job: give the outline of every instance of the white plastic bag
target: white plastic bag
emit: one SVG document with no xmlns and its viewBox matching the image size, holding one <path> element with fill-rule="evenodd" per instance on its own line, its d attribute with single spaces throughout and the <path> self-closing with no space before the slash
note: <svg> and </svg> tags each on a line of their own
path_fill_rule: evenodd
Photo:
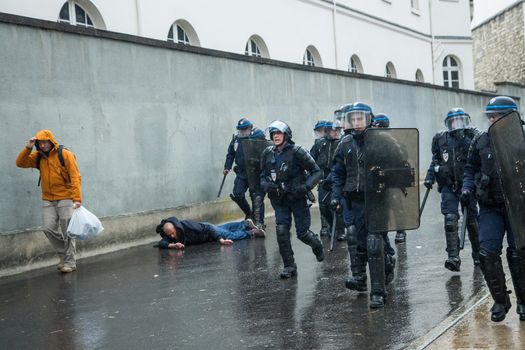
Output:
<svg viewBox="0 0 525 350">
<path fill-rule="evenodd" d="M 86 238 L 98 235 L 103 229 L 102 225 L 99 219 L 92 213 L 82 206 L 74 210 L 70 221 L 67 230 L 68 235 L 73 238 L 77 238 L 81 240 L 85 240 Z"/>
</svg>

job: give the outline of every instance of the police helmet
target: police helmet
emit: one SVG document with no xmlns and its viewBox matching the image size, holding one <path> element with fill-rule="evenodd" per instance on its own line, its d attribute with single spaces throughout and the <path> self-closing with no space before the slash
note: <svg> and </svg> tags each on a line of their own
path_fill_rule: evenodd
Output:
<svg viewBox="0 0 525 350">
<path fill-rule="evenodd" d="M 253 139 L 261 139 L 265 137 L 264 132 L 260 129 L 256 127 L 251 131 L 250 138 Z"/>
<path fill-rule="evenodd" d="M 270 135 L 270 139 L 273 140 L 273 134 L 276 132 L 281 132 L 286 135 L 286 140 L 291 140 L 292 138 L 292 131 L 290 127 L 285 122 L 278 120 L 274 120 L 276 121 L 271 122 L 267 128 L 266 130 L 269 134 Z"/>
<path fill-rule="evenodd" d="M 253 127 L 253 123 L 247 119 L 245 118 L 243 118 L 239 120 L 236 127 L 237 130 L 242 130 L 247 129 Z"/>
<path fill-rule="evenodd" d="M 470 115 L 465 112 L 463 108 L 452 108 L 447 114 L 444 120 L 445 125 L 449 131 L 468 128 L 470 124 Z"/>
<path fill-rule="evenodd" d="M 503 116 L 513 111 L 518 111 L 518 107 L 515 101 L 511 97 L 505 96 L 498 96 L 491 99 L 488 103 L 485 108 L 485 113 L 487 117 L 496 116 Z"/>
<path fill-rule="evenodd" d="M 357 125 L 358 128 L 367 127 L 371 124 L 373 113 L 371 108 L 368 104 L 361 102 L 356 102 L 345 108 L 344 114 L 344 130 L 355 129 Z"/>
<path fill-rule="evenodd" d="M 387 115 L 383 113 L 379 113 L 375 115 L 374 115 L 372 119 L 372 126 L 378 128 L 389 128 L 390 126 L 390 121 L 388 115 Z"/>
</svg>

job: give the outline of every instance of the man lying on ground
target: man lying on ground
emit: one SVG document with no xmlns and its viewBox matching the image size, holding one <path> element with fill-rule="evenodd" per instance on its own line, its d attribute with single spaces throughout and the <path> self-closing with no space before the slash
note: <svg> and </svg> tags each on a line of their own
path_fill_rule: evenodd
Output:
<svg viewBox="0 0 525 350">
<path fill-rule="evenodd" d="M 234 241 L 254 237 L 265 237 L 265 232 L 257 227 L 250 218 L 244 221 L 227 223 L 222 225 L 215 225 L 208 223 L 202 223 L 190 220 L 180 220 L 175 217 L 171 217 L 163 220 L 156 228 L 156 232 L 160 234 L 162 238 L 157 245 L 161 249 L 184 249 L 186 245 L 192 245 L 218 241 L 222 245 L 231 245 Z"/>
</svg>

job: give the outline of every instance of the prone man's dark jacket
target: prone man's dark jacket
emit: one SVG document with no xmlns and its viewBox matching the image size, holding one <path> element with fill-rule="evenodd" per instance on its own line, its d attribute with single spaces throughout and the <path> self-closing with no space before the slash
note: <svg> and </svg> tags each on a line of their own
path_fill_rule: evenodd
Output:
<svg viewBox="0 0 525 350">
<path fill-rule="evenodd" d="M 211 225 L 189 220 L 179 220 L 175 217 L 170 217 L 170 218 L 162 220 L 160 224 L 156 228 L 156 232 L 160 234 L 162 238 L 159 244 L 159 248 L 168 249 L 170 243 L 181 243 L 185 245 L 189 245 L 202 244 L 202 243 L 218 241 L 221 237 L 212 229 Z M 162 228 L 167 221 L 173 224 L 177 230 L 177 238 L 170 237 L 165 234 Z"/>
</svg>

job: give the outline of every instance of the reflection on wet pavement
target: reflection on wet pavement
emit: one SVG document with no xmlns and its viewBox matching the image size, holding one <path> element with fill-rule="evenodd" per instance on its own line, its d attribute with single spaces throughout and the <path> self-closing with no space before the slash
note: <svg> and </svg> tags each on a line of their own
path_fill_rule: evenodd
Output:
<svg viewBox="0 0 525 350">
<path fill-rule="evenodd" d="M 338 242 L 334 252 L 327 252 L 325 261 L 318 264 L 309 247 L 293 237 L 292 242 L 298 267 L 298 278 L 283 281 L 278 276 L 282 264 L 275 237 L 273 220 L 269 219 L 267 238 L 240 241 L 231 246 L 212 244 L 189 247 L 184 251 L 158 250 L 149 246 L 138 247 L 106 255 L 80 260 L 77 272 L 69 275 L 59 275 L 52 267 L 0 280 L 0 349 L 32 349 L 36 348 L 65 349 L 227 349 L 250 348 L 303 349 L 399 349 L 425 334 L 478 292 L 484 285 L 481 275 L 470 259 L 470 245 L 466 242 L 461 273 L 453 273 L 442 267 L 446 257 L 442 218 L 439 212 L 438 195 L 434 192 L 427 203 L 421 228 L 407 233 L 407 244 L 396 245 L 396 278 L 389 288 L 386 308 L 371 311 L 368 306 L 368 294 L 349 291 L 343 286 L 349 272 L 346 243 Z M 318 210 L 312 212 L 314 232 L 320 229 Z"/>
</svg>

